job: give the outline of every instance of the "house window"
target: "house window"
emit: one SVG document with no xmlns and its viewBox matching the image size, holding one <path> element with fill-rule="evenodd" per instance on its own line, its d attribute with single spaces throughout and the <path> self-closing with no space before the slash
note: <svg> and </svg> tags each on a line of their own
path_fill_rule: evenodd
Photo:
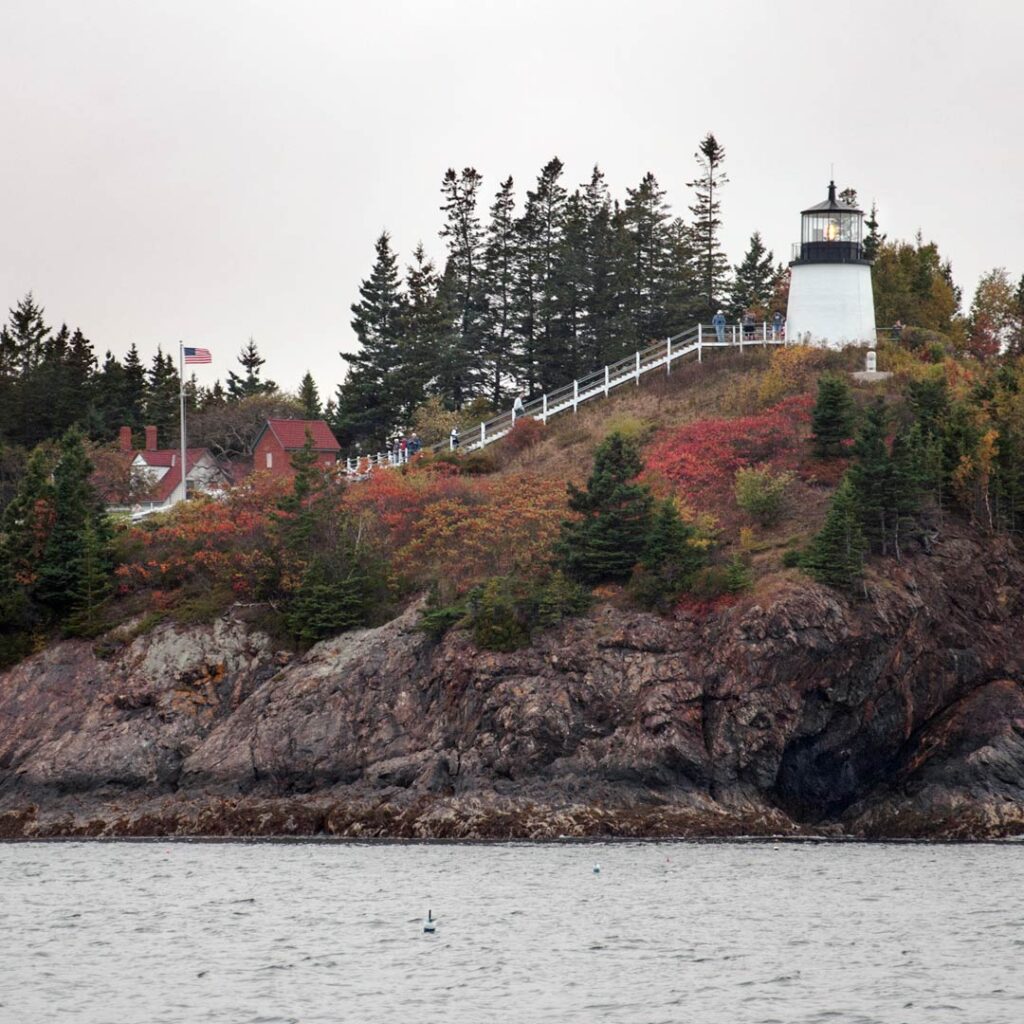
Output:
<svg viewBox="0 0 1024 1024">
<path fill-rule="evenodd" d="M 273 462 L 273 453 L 267 450 L 266 455 L 266 468 L 272 468 Z"/>
</svg>

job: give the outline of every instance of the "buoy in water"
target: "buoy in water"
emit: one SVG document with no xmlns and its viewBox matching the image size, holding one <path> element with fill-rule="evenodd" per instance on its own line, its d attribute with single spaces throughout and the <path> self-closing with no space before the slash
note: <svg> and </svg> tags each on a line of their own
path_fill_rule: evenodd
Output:
<svg viewBox="0 0 1024 1024">
<path fill-rule="evenodd" d="M 595 863 L 593 867 L 593 874 L 600 874 L 601 868 L 599 863 Z"/>
<path fill-rule="evenodd" d="M 428 914 L 426 919 L 424 919 L 423 929 L 424 933 L 433 934 L 436 930 L 436 919 L 433 918 L 432 911 L 428 908 Z"/>
</svg>

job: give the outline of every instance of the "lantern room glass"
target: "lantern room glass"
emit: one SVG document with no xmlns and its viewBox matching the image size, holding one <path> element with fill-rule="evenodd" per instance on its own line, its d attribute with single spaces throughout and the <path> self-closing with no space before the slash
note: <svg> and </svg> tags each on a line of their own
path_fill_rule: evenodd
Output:
<svg viewBox="0 0 1024 1024">
<path fill-rule="evenodd" d="M 862 225 L 863 215 L 859 212 L 822 211 L 802 214 L 802 244 L 838 242 L 853 243 L 859 246 L 862 240 Z"/>
</svg>

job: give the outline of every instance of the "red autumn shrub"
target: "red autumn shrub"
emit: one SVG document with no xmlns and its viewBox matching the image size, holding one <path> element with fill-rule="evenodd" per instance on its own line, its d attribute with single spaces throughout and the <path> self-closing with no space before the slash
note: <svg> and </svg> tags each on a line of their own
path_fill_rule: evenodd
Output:
<svg viewBox="0 0 1024 1024">
<path fill-rule="evenodd" d="M 646 473 L 670 480 L 687 500 L 704 504 L 721 503 L 731 491 L 736 469 L 762 463 L 774 471 L 795 469 L 800 461 L 809 427 L 813 398 L 807 394 L 786 399 L 762 413 L 733 419 L 717 418 L 702 420 L 677 429 L 661 432 L 646 451 Z"/>
<path fill-rule="evenodd" d="M 533 447 L 545 436 L 546 426 L 542 421 L 527 416 L 523 416 L 518 419 L 510 432 L 503 440 L 503 444 L 506 450 L 516 454 Z"/>
</svg>

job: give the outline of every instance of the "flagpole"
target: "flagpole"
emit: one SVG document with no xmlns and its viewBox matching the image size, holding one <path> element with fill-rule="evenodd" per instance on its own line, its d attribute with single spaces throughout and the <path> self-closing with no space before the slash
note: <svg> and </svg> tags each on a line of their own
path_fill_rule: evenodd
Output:
<svg viewBox="0 0 1024 1024">
<path fill-rule="evenodd" d="M 182 485 L 182 500 L 187 500 L 187 478 L 186 443 L 185 395 L 183 341 L 179 341 L 179 348 L 180 420 L 181 469 Z"/>
</svg>

